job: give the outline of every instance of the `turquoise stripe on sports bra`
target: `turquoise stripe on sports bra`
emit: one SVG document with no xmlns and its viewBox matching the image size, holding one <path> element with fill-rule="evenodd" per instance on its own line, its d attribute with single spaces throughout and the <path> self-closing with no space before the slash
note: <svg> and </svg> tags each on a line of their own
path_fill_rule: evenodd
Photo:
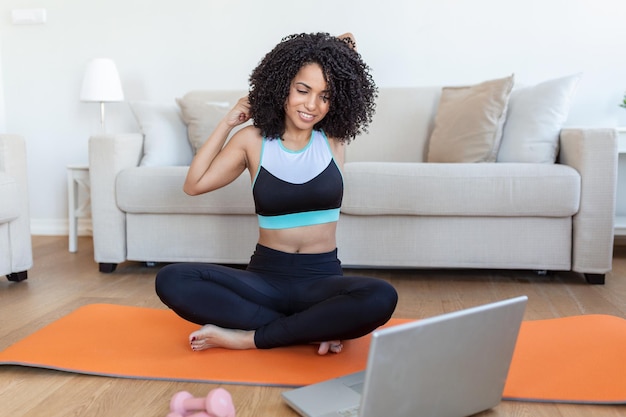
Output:
<svg viewBox="0 0 626 417">
<path fill-rule="evenodd" d="M 296 213 L 273 216 L 267 216 L 257 215 L 259 224 L 260 227 L 266 229 L 279 229 L 292 228 L 318 224 L 329 223 L 338 221 L 340 213 L 340 208 L 330 209 Z"/>
</svg>

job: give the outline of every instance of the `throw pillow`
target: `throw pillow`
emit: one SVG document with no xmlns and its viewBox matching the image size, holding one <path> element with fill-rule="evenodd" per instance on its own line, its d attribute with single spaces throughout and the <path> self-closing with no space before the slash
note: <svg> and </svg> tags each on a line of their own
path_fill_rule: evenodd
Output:
<svg viewBox="0 0 626 417">
<path fill-rule="evenodd" d="M 176 100 L 182 112 L 182 116 L 184 121 L 187 126 L 187 134 L 189 142 L 192 147 L 194 155 L 204 143 L 222 118 L 227 114 L 230 109 L 230 103 L 226 102 L 210 102 L 197 99 L 192 99 L 178 98 Z"/>
<path fill-rule="evenodd" d="M 132 111 L 144 136 L 144 143 L 143 156 L 140 162 L 140 166 L 176 166 L 189 165 L 193 156 L 191 147 L 187 139 L 186 127 L 180 115 L 178 108 L 173 104 L 164 104 L 145 101 L 135 101 L 129 103 Z"/>
<path fill-rule="evenodd" d="M 505 78 L 487 81 L 472 86 L 454 87 L 443 87 L 438 108 L 434 123 L 434 128 L 430 138 L 427 162 L 495 162 L 502 134 L 502 128 L 506 117 L 508 100 L 514 83 L 514 75 Z"/>
<path fill-rule="evenodd" d="M 509 109 L 503 132 L 502 142 L 497 158 L 497 162 L 514 162 L 555 163 L 558 152 L 559 133 L 568 116 L 571 101 L 582 74 L 576 74 L 540 83 L 534 86 L 513 89 L 509 102 Z"/>
</svg>

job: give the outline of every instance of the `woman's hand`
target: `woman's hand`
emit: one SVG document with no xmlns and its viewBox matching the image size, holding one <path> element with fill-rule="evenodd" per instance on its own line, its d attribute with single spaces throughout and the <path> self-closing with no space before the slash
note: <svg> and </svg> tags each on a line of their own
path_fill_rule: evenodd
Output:
<svg viewBox="0 0 626 417">
<path fill-rule="evenodd" d="M 356 51 L 357 50 L 355 37 L 352 33 L 348 32 L 338 36 L 337 37 L 349 45 L 352 49 Z"/>
<path fill-rule="evenodd" d="M 250 119 L 250 104 L 247 96 L 239 99 L 237 103 L 228 113 L 225 118 L 228 126 L 233 127 L 237 126 L 244 123 Z"/>
</svg>

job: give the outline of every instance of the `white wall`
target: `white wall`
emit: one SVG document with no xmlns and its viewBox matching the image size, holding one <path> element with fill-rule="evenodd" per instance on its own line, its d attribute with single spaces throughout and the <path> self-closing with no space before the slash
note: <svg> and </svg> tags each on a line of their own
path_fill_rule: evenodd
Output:
<svg viewBox="0 0 626 417">
<path fill-rule="evenodd" d="M 23 134 L 27 139 L 33 234 L 67 233 L 66 164 L 87 162 L 87 137 L 99 129 L 98 104 L 79 102 L 79 91 L 86 62 L 95 57 L 112 57 L 117 63 L 127 100 L 171 101 L 194 88 L 246 88 L 248 75 L 260 58 L 284 36 L 290 33 L 320 31 L 335 33 L 350 31 L 356 34 L 360 53 L 366 58 L 380 87 L 473 83 L 514 73 L 519 83 L 530 84 L 577 72 L 585 73 L 572 107 L 568 125 L 609 126 L 626 125 L 626 112 L 617 106 L 626 88 L 626 3 L 616 0 L 356 0 L 301 2 L 274 0 L 1 0 L 0 13 L 0 131 Z M 138 131 L 126 102 L 107 105 L 108 132 Z M 46 8 L 48 19 L 45 25 L 20 26 L 11 24 L 11 9 Z M 5 102 L 5 122 L 2 116 L 2 94 Z"/>
</svg>

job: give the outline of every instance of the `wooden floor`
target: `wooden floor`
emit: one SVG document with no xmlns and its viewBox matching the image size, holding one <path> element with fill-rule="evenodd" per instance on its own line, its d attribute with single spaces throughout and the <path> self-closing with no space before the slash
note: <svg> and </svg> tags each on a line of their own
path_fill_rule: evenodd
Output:
<svg viewBox="0 0 626 417">
<path fill-rule="evenodd" d="M 580 275 L 567 273 L 537 277 L 533 272 L 507 271 L 379 271 L 367 270 L 358 272 L 389 280 L 398 290 L 400 298 L 395 316 L 406 318 L 420 318 L 523 294 L 530 296 L 525 319 L 543 319 L 582 314 L 609 314 L 626 318 L 626 248 L 617 247 L 612 270 L 603 286 L 588 285 Z M 0 350 L 83 305 L 100 302 L 163 308 L 153 289 L 153 282 L 157 267 L 150 268 L 138 263 L 123 263 L 114 274 L 100 274 L 94 261 L 90 237 L 80 237 L 78 254 L 67 252 L 67 237 L 33 237 L 35 266 L 29 271 L 29 279 L 21 283 L 10 283 L 4 278 L 0 280 Z M 167 416 L 170 396 L 183 389 L 201 397 L 217 385 L 106 378 L 4 365 L 0 369 L 0 416 L 60 417 L 73 416 L 119 417 L 124 416 Z M 530 403 L 505 401 L 493 409 L 478 416 L 578 417 L 587 416 L 617 417 L 626 414 L 626 406 L 604 406 Z M 280 399 L 281 388 L 228 385 L 236 406 L 238 417 L 297 416 Z"/>
</svg>

